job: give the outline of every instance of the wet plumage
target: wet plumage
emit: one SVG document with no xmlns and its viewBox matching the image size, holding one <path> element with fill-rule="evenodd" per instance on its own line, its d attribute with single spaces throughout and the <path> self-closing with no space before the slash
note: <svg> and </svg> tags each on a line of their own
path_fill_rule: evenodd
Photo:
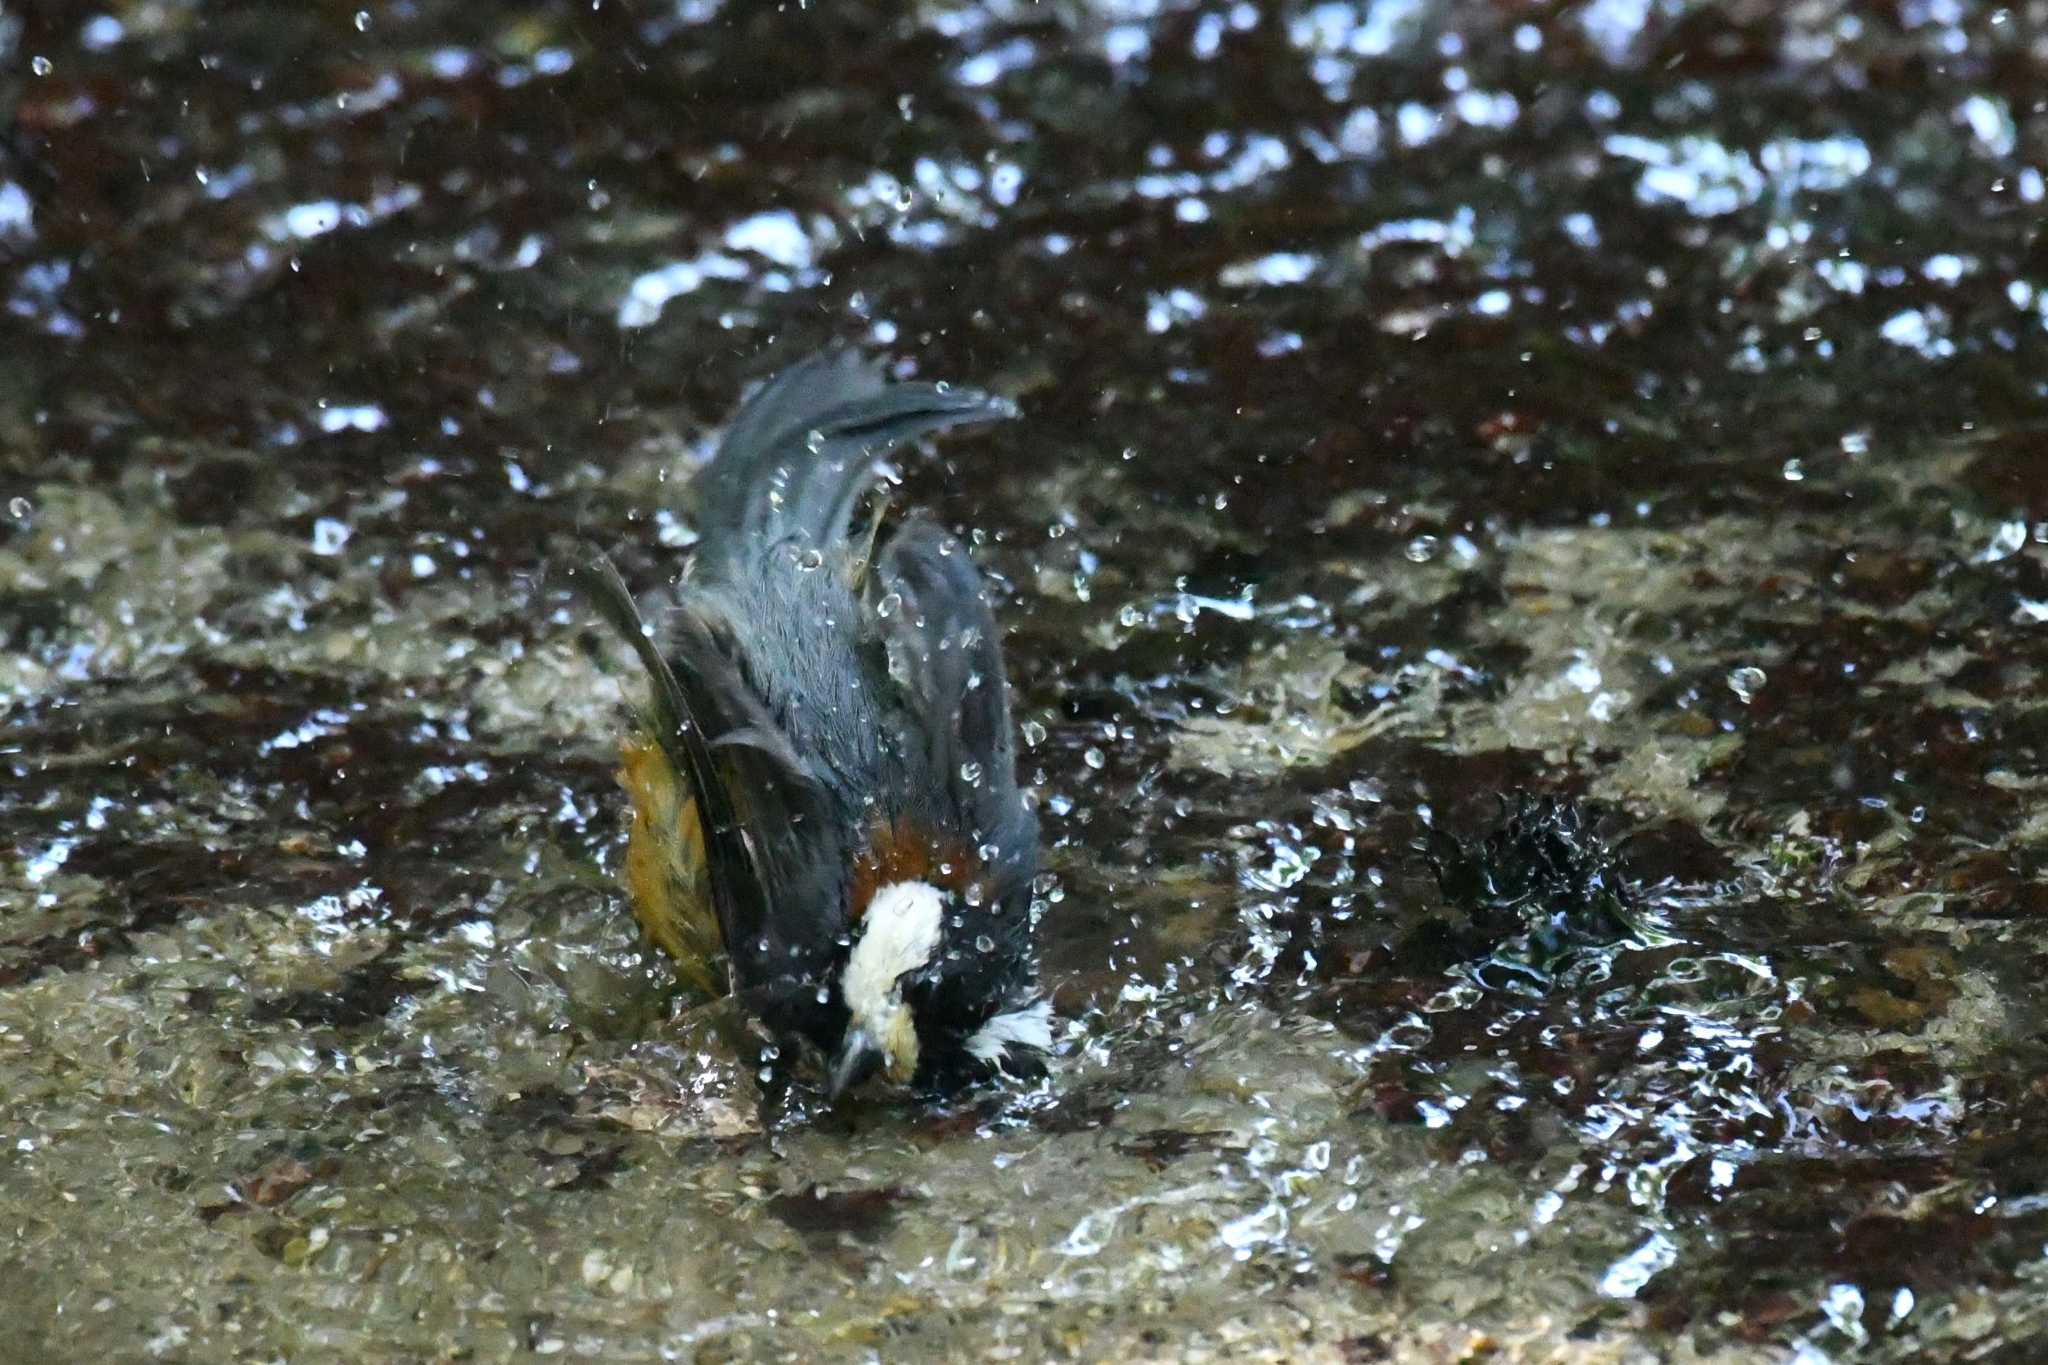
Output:
<svg viewBox="0 0 2048 1365">
<path fill-rule="evenodd" d="M 699 547 L 687 579 L 641 610 L 602 560 L 581 575 L 586 592 L 639 654 L 651 684 L 642 724 L 624 741 L 621 780 L 634 806 L 624 875 L 637 918 L 686 983 L 705 992 L 729 986 L 769 1028 L 822 1053 L 835 1093 L 880 1069 L 893 1080 L 946 1091 L 998 1071 L 1033 1071 L 1050 1040 L 1048 1013 L 1036 987 L 1030 902 L 1037 824 L 1018 787 L 1001 641 L 978 572 L 960 542 L 928 521 L 909 520 L 873 554 L 848 524 L 883 455 L 916 436 L 1011 415 L 1007 401 L 941 384 L 887 384 L 870 364 L 841 351 L 806 360 L 770 380 L 742 407 L 696 486 Z"/>
</svg>

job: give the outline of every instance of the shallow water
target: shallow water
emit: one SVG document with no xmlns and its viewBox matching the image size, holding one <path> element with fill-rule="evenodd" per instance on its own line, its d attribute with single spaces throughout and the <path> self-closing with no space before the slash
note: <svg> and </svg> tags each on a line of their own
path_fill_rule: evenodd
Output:
<svg viewBox="0 0 2048 1365">
<path fill-rule="evenodd" d="M 0 297 L 0 1270 L 0 1347 L 67 1358 L 1686 1360 L 2035 1358 L 2048 1276 L 2044 745 L 2034 688 L 2048 659 L 2048 270 L 2042 255 L 2048 5 L 1235 3 L 725 4 L 712 0 L 267 5 L 49 2 L 0 11 Z M 898 498 L 973 531 L 999 594 L 1052 871 L 1043 931 L 1066 1038 L 1050 1083 L 933 1112 L 890 1102 L 763 1132 L 755 1069 L 640 949 L 611 879 L 623 847 L 613 752 L 625 671 L 550 568 L 588 537 L 649 586 L 688 553 L 680 490 L 747 380 L 831 338 L 861 339 L 915 371 L 1015 394 L 1025 419 L 905 461 Z M 1431 826 L 1475 839 L 1518 790 L 1583 800 L 1641 891 L 1635 938 L 1571 952 L 1542 980 L 1436 950 L 1454 914 L 1415 847 Z"/>
</svg>

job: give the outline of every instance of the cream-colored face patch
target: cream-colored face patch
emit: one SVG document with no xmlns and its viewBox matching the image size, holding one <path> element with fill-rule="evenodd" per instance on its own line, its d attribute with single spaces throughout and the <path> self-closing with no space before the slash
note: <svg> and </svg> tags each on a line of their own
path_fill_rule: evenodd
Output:
<svg viewBox="0 0 2048 1365">
<path fill-rule="evenodd" d="M 884 1071 L 890 1082 L 897 1084 L 907 1084 L 915 1077 L 920 1055 L 920 1048 L 910 1008 L 899 1001 L 894 1007 L 878 1039 L 884 1058 Z"/>
<path fill-rule="evenodd" d="M 938 889 L 920 880 L 888 884 L 876 891 L 861 919 L 860 936 L 854 945 L 842 977 L 842 996 L 852 1016 L 852 1026 L 865 1030 L 881 1048 L 890 1079 L 907 1081 L 915 1072 L 919 1049 L 913 1022 L 897 988 L 901 977 L 928 965 L 939 946 L 944 897 Z"/>
</svg>

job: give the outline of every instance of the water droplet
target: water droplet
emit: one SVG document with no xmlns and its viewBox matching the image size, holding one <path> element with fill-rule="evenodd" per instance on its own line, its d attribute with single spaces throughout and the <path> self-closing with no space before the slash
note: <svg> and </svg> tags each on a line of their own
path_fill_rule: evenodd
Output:
<svg viewBox="0 0 2048 1365">
<path fill-rule="evenodd" d="M 38 55 L 31 59 L 31 69 L 36 76 L 49 76 L 53 70 L 53 64 L 47 57 Z"/>
<path fill-rule="evenodd" d="M 977 937 L 974 944 L 976 950 L 985 955 L 993 952 L 995 945 L 992 938 L 985 934 Z"/>
<path fill-rule="evenodd" d="M 830 991 L 829 986 L 822 984 L 817 987 L 814 998 L 817 1004 L 822 1005 L 830 1004 Z"/>
<path fill-rule="evenodd" d="M 1727 679 L 1728 686 L 1745 705 L 1749 704 L 1766 683 L 1767 677 L 1763 670 L 1754 666 L 1742 666 L 1731 671 Z"/>
<path fill-rule="evenodd" d="M 27 497 L 16 496 L 8 501 L 8 511 L 10 516 L 18 520 L 25 520 L 33 510 L 33 505 Z"/>
<path fill-rule="evenodd" d="M 1143 623 L 1144 616 L 1140 609 L 1134 604 L 1126 604 L 1120 610 L 1118 616 L 1118 624 L 1127 629 L 1135 628 Z"/>
<path fill-rule="evenodd" d="M 1084 761 L 1089 768 L 1096 770 L 1102 770 L 1106 764 L 1106 757 L 1100 748 L 1090 746 L 1083 754 Z"/>
<path fill-rule="evenodd" d="M 824 561 L 824 557 L 821 551 L 814 547 L 803 551 L 797 556 L 796 565 L 800 571 L 809 572 L 815 571 L 822 567 Z"/>
<path fill-rule="evenodd" d="M 876 614 L 880 617 L 886 618 L 894 614 L 902 606 L 902 599 L 900 594 L 892 591 L 880 598 L 876 604 Z"/>
<path fill-rule="evenodd" d="M 354 16 L 354 26 L 358 32 L 367 32 L 370 26 L 371 17 L 368 11 L 357 11 Z"/>
<path fill-rule="evenodd" d="M 1231 1249 L 1233 1256 L 1240 1260 L 1248 1259 L 1254 1247 L 1262 1243 L 1278 1241 L 1286 1235 L 1289 1223 L 1288 1212 L 1275 1201 L 1269 1201 L 1264 1208 L 1226 1223 L 1218 1231 L 1219 1240 Z"/>
<path fill-rule="evenodd" d="M 2023 519 L 2012 519 L 2001 524 L 1986 547 L 1973 557 L 1972 563 L 1994 563 L 2009 558 L 2025 547 L 2029 534 L 2029 527 Z"/>
<path fill-rule="evenodd" d="M 959 775 L 962 781 L 970 786 L 975 786 L 979 785 L 983 772 L 982 765 L 976 762 L 968 761 L 961 764 L 959 770 Z"/>
<path fill-rule="evenodd" d="M 338 554 L 351 536 L 351 529 L 343 522 L 330 518 L 320 518 L 314 524 L 312 534 L 312 553 L 325 556 Z"/>
<path fill-rule="evenodd" d="M 1425 563 L 1435 558 L 1439 547 L 1439 539 L 1432 535 L 1418 535 L 1409 542 L 1405 549 L 1405 557 L 1413 563 Z"/>
<path fill-rule="evenodd" d="M 1027 719 L 1020 724 L 1021 736 L 1028 747 L 1035 747 L 1044 742 L 1047 737 L 1047 729 L 1036 720 Z"/>
</svg>

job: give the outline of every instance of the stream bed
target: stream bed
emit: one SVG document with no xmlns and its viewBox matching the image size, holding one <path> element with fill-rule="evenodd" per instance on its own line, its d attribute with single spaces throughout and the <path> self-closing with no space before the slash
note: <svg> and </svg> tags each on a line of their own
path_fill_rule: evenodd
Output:
<svg viewBox="0 0 2048 1365">
<path fill-rule="evenodd" d="M 66 1360 L 2031 1361 L 2048 1349 L 2048 706 L 2048 2 L 1115 0 L 889 2 L 33 0 L 0 8 L 0 1354 Z M 1022 419 L 904 457 L 892 499 L 968 532 L 996 595 L 1048 870 L 1041 928 L 1061 1050 L 1047 1081 L 927 1107 L 879 1092 L 836 1111 L 764 1123 L 758 1061 L 642 947 L 615 881 L 625 841 L 615 748 L 634 676 L 561 575 L 594 542 L 643 590 L 673 577 L 692 543 L 685 489 L 748 383 L 833 340 L 1016 398 Z M 1493 876 L 1542 822 L 1572 874 L 1627 908 L 1626 931 L 1520 947 L 1490 938 L 1428 853 L 1457 847 Z"/>
</svg>

